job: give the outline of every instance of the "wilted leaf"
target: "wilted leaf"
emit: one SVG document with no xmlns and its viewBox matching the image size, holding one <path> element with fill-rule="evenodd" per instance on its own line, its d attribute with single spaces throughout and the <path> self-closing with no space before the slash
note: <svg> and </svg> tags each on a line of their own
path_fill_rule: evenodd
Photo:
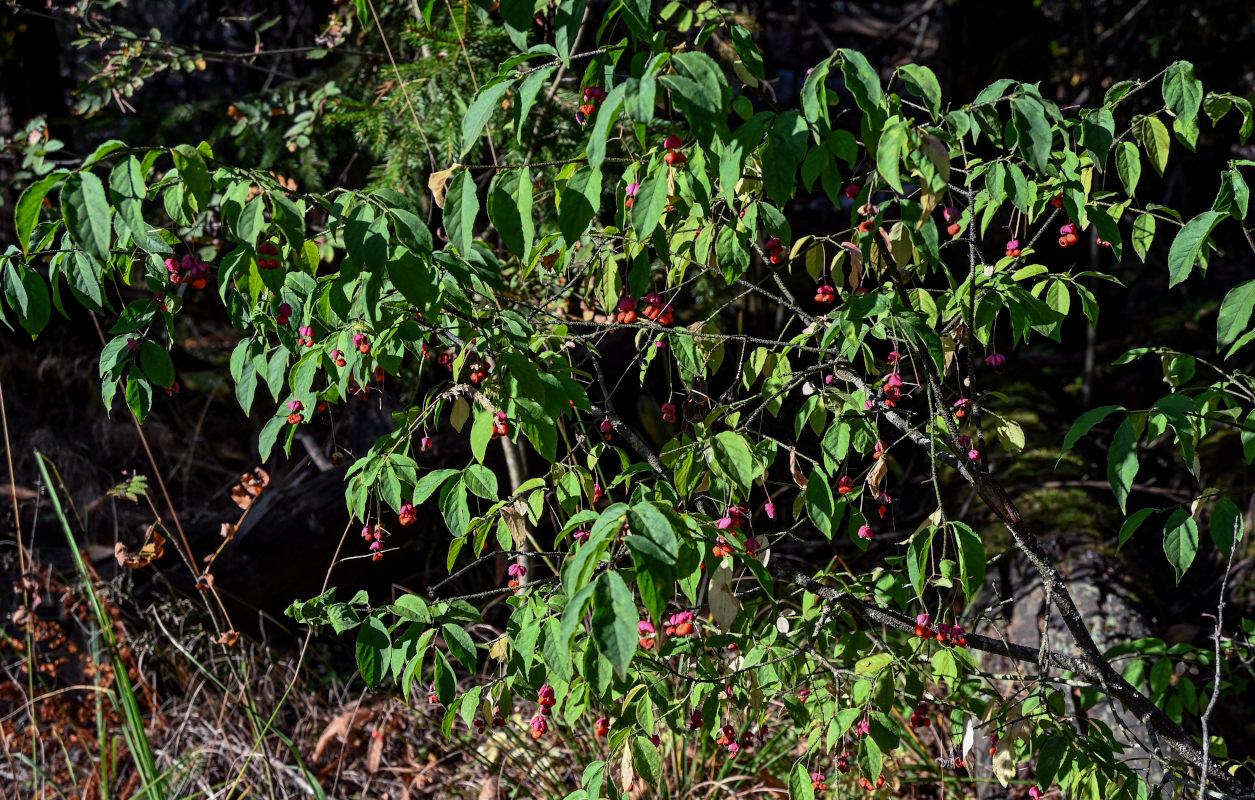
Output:
<svg viewBox="0 0 1255 800">
<path fill-rule="evenodd" d="M 879 495 L 881 492 L 881 482 L 887 474 L 888 467 L 886 458 L 879 458 L 874 464 L 867 477 L 866 482 L 872 495 Z"/>
<path fill-rule="evenodd" d="M 115 556 L 120 566 L 128 568 L 140 568 L 148 566 L 151 562 L 162 557 L 164 550 L 165 537 L 156 530 L 155 524 L 150 527 L 144 544 L 137 553 L 131 553 L 124 543 L 118 542 L 115 546 Z"/>
</svg>

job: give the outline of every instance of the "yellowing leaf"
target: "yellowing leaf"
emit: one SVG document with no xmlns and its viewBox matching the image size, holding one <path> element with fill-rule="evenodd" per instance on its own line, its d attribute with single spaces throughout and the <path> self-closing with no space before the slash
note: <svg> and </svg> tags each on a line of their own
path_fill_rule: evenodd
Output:
<svg viewBox="0 0 1255 800">
<path fill-rule="evenodd" d="M 490 658 L 500 661 L 506 661 L 509 657 L 510 649 L 508 637 L 503 635 L 492 642 L 489 648 L 489 652 Z"/>
<path fill-rule="evenodd" d="M 428 184 L 428 188 L 432 192 L 434 200 L 438 207 L 443 209 L 445 204 L 445 193 L 447 184 L 455 171 L 462 166 L 455 163 L 448 169 L 432 173 L 429 177 Z"/>
<path fill-rule="evenodd" d="M 469 418 L 471 409 L 469 404 L 465 398 L 459 397 L 455 402 L 452 408 L 450 416 L 451 424 L 456 431 L 460 432 Z"/>
<path fill-rule="evenodd" d="M 742 606 L 733 593 L 731 583 L 732 575 L 730 570 L 726 567 L 721 566 L 713 573 L 709 587 L 709 604 L 716 622 L 723 630 L 730 630 Z"/>
</svg>

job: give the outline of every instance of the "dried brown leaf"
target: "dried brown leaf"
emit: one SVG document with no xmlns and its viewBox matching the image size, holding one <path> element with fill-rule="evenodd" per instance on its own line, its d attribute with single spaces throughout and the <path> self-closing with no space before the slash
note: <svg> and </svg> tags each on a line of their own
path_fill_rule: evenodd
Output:
<svg viewBox="0 0 1255 800">
<path fill-rule="evenodd" d="M 162 557 L 164 550 L 165 537 L 157 530 L 155 524 L 149 528 L 146 540 L 137 553 L 131 553 L 124 543 L 119 542 L 115 545 L 114 554 L 120 566 L 128 568 L 140 568 L 148 566 L 151 562 Z"/>
<path fill-rule="evenodd" d="M 366 766 L 368 773 L 373 774 L 379 770 L 382 758 L 384 739 L 383 731 L 379 729 L 372 731 L 367 753 Z"/>
<path fill-rule="evenodd" d="M 798 463 L 796 450 L 791 448 L 789 455 L 789 463 L 792 476 L 797 486 L 801 489 L 805 490 L 808 485 L 808 478 L 801 470 Z"/>
<path fill-rule="evenodd" d="M 235 630 L 228 630 L 213 639 L 215 643 L 227 646 L 233 646 L 239 641 L 240 633 Z"/>
<path fill-rule="evenodd" d="M 887 459 L 879 458 L 870 471 L 867 477 L 866 482 L 873 496 L 881 493 L 881 483 L 887 473 Z"/>
<path fill-rule="evenodd" d="M 485 777 L 478 796 L 478 800 L 497 800 L 499 795 L 499 780 L 496 774 L 490 773 Z"/>
<path fill-rule="evenodd" d="M 510 533 L 516 550 L 522 548 L 527 539 L 527 517 L 528 507 L 525 500 L 519 498 L 512 503 L 502 508 L 500 513 Z"/>
<path fill-rule="evenodd" d="M 319 761 L 330 744 L 337 739 L 347 740 L 357 726 L 366 724 L 374 717 L 376 709 L 369 707 L 355 707 L 339 714 L 330 722 L 318 738 L 313 755 L 313 761 Z"/>
</svg>

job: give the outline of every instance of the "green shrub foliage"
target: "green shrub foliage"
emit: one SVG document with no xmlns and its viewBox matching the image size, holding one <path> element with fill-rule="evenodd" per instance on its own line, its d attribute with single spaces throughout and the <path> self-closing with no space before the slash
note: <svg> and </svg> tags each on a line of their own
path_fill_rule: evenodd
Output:
<svg viewBox="0 0 1255 800">
<path fill-rule="evenodd" d="M 448 598 L 441 587 L 382 606 L 329 593 L 291 606 L 293 618 L 357 635 L 358 666 L 367 684 L 418 690 L 446 707 L 445 730 L 523 709 L 537 738 L 566 726 L 609 743 L 572 797 L 619 796 L 660 779 L 661 750 L 703 736 L 738 758 L 783 735 L 798 743 L 769 766 L 796 799 L 845 781 L 892 779 L 903 754 L 926 752 L 916 729 L 938 725 L 959 761 L 987 749 L 1001 783 L 1026 779 L 1019 767 L 1036 757 L 1036 782 L 1077 798 L 1133 798 L 1194 785 L 1208 756 L 1208 781 L 1229 794 L 1242 788 L 1219 760 L 1224 746 L 1187 733 L 1211 700 L 1215 653 L 1146 639 L 1102 653 L 1037 536 L 990 470 L 1029 445 L 996 386 L 1004 352 L 1054 338 L 1073 320 L 1097 321 L 1102 267 L 1164 250 L 1171 286 L 1206 270 L 1216 229 L 1246 224 L 1248 160 L 1223 170 L 1213 208 L 1181 212 L 1138 199 L 1139 181 L 1195 145 L 1204 126 L 1245 143 L 1255 121 L 1245 98 L 1206 91 L 1183 61 L 1152 78 L 1114 84 L 1096 108 L 1061 108 L 1032 85 L 998 79 L 973 99 L 943 97 L 934 73 L 914 64 L 880 75 L 859 52 L 839 50 L 813 67 L 789 103 L 765 91 L 763 58 L 750 32 L 715 10 L 662 13 L 643 0 L 612 2 L 604 19 L 585 21 L 583 2 L 561 1 L 550 28 L 533 27 L 531 3 L 514 1 L 474 18 L 508 36 L 491 78 L 482 74 L 428 172 L 387 176 L 375 190 L 296 191 L 267 169 L 223 162 L 209 143 L 154 149 L 107 141 L 77 168 L 45 170 L 26 187 L 14 209 L 17 238 L 0 259 L 7 321 L 37 336 L 56 311 L 76 302 L 109 321 L 99 368 L 102 401 L 146 419 L 178 379 L 168 347 L 188 295 L 217 296 L 240 336 L 229 369 L 243 412 L 270 415 L 257 444 L 264 462 L 315 416 L 372 389 L 377 370 L 417 387 L 388 434 L 348 468 L 344 502 L 381 559 L 416 517 L 434 517 L 450 571 L 505 554 L 513 583 L 472 598 Z M 1106 406 L 1084 413 L 1061 444 L 1061 455 L 1095 430 L 1108 431 L 1111 498 L 1123 515 L 1139 469 L 1139 444 L 1169 436 L 1197 487 L 1197 503 L 1133 512 L 1118 537 L 1159 536 L 1178 581 L 1207 547 L 1227 558 L 1244 536 L 1237 503 L 1204 485 L 1203 440 L 1237 427 L 1248 462 L 1255 453 L 1255 386 L 1224 363 L 1251 342 L 1255 281 L 1241 283 L 1220 304 L 1212 362 L 1153 346 L 1122 357 L 1163 359 L 1166 394 L 1145 410 Z M 1037 570 L 1073 639 L 1041 648 L 1006 641 L 980 619 L 992 527 L 976 530 L 977 518 L 1001 521 L 1019 558 Z M 1148 783 L 1143 761 L 1119 761 L 1116 735 L 1099 721 L 1078 732 L 1068 694 L 1077 682 L 1116 700 L 1157 743 L 1151 757 L 1176 783 Z M 882 510 L 903 493 L 935 494 L 936 512 L 916 531 L 891 531 Z M 468 464 L 432 469 L 425 439 L 441 425 L 470 441 Z M 396 126 L 421 125 L 421 81 L 401 80 L 388 90 Z M 468 633 L 484 606 L 505 596 L 509 614 L 502 638 L 484 642 Z M 506 478 L 483 465 L 492 447 L 527 456 L 528 473 Z M 931 462 L 932 484 L 896 485 L 905 458 Z M 996 655 L 1023 666 L 1016 690 L 981 666 Z M 797 234 L 790 218 L 803 208 L 826 219 L 822 233 Z M 967 483 L 979 499 L 972 508 L 940 488 Z M 1202 664 L 1196 684 L 1173 673 L 1175 661 Z M 777 555 L 808 544 L 810 570 Z"/>
</svg>

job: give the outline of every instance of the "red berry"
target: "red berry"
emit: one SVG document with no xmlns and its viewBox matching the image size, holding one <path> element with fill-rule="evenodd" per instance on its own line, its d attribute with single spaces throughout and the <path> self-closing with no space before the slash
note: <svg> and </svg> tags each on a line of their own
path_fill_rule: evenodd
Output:
<svg viewBox="0 0 1255 800">
<path fill-rule="evenodd" d="M 685 163 L 687 160 L 686 154 L 676 151 L 666 153 L 665 160 L 668 165 L 674 166 Z"/>
<path fill-rule="evenodd" d="M 951 224 L 947 228 L 947 233 L 952 237 L 957 236 L 961 229 L 961 225 L 956 222 Z"/>
</svg>

